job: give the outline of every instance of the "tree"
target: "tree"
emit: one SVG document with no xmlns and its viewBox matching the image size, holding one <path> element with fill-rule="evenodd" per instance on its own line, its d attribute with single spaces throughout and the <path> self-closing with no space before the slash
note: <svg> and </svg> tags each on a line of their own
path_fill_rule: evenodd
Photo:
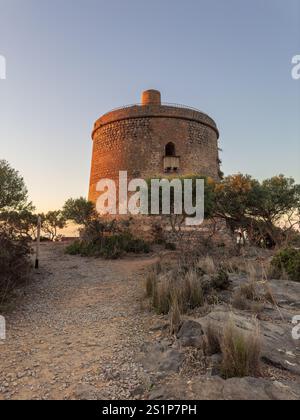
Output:
<svg viewBox="0 0 300 420">
<path fill-rule="evenodd" d="M 28 192 L 23 179 L 16 170 L 15 170 L 4 160 L 0 160 L 0 212 L 4 211 L 17 210 L 33 207 L 29 202 L 28 204 Z"/>
<path fill-rule="evenodd" d="M 163 192 L 163 188 L 160 188 L 159 193 L 159 207 L 160 215 L 167 220 L 171 227 L 173 232 L 180 232 L 187 217 L 193 217 L 193 215 L 187 215 L 184 210 L 185 210 L 185 180 L 192 180 L 192 195 L 191 200 L 194 207 L 196 207 L 196 199 L 202 199 L 202 197 L 197 197 L 196 188 L 197 180 L 204 180 L 204 217 L 211 217 L 212 215 L 214 203 L 214 184 L 211 179 L 203 176 L 193 175 L 187 175 L 185 176 L 157 177 L 153 179 L 173 181 L 180 181 L 182 189 L 182 193 L 180 197 L 181 198 L 182 214 L 175 214 L 175 197 L 173 187 L 170 191 L 170 215 L 162 215 Z M 148 191 L 149 212 L 151 215 L 151 203 L 152 189 L 151 187 L 152 179 L 147 179 Z"/>
<path fill-rule="evenodd" d="M 232 231 L 236 229 L 241 228 L 246 231 L 250 239 L 257 243 L 264 243 L 270 245 L 280 245 L 285 238 L 289 231 L 294 229 L 295 224 L 292 223 L 293 216 L 300 207 L 300 185 L 295 184 L 294 179 L 285 177 L 281 175 L 260 182 L 247 175 L 238 174 L 225 178 L 224 181 L 216 185 L 215 190 L 215 215 L 225 219 Z M 290 220 L 289 224 L 286 223 L 284 228 L 284 220 Z"/>
<path fill-rule="evenodd" d="M 248 175 L 239 174 L 226 177 L 222 182 L 215 185 L 215 203 L 214 210 L 215 216 L 224 218 L 227 222 L 232 231 L 241 226 L 249 215 L 249 207 L 251 207 L 251 195 L 254 187 L 258 182 Z"/>
<path fill-rule="evenodd" d="M 46 215 L 42 215 L 42 229 L 44 233 L 48 236 L 51 241 L 57 240 L 59 238 L 58 231 L 66 227 L 66 220 L 62 211 L 49 211 Z"/>
<path fill-rule="evenodd" d="M 63 208 L 63 214 L 66 220 L 70 220 L 79 225 L 88 226 L 93 219 L 97 218 L 97 215 L 94 203 L 91 202 L 82 197 L 76 199 L 68 199 Z"/>
<path fill-rule="evenodd" d="M 28 281 L 30 277 L 31 267 L 31 260 L 30 256 L 31 250 L 28 242 L 26 238 L 15 237 L 12 233 L 7 231 L 5 226 L 0 226 L 0 313 L 2 304 L 9 298 L 12 296 L 13 292 Z"/>
<path fill-rule="evenodd" d="M 37 226 L 38 220 L 38 215 L 34 214 L 30 211 L 25 209 L 18 211 L 5 211 L 0 213 L 0 221 L 11 231 L 13 231 L 16 236 L 21 238 L 36 239 Z"/>
</svg>

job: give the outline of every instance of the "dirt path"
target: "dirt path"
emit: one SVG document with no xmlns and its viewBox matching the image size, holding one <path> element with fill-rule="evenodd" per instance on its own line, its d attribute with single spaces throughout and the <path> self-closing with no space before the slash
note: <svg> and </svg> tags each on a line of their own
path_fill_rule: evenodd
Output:
<svg viewBox="0 0 300 420">
<path fill-rule="evenodd" d="M 149 326 L 152 316 L 141 310 L 141 298 L 143 291 L 143 274 L 139 271 L 154 262 L 152 257 L 114 261 L 104 261 L 100 259 L 90 259 L 68 256 L 64 254 L 62 245 L 43 244 L 41 257 L 42 269 L 35 276 L 34 282 L 29 286 L 25 299 L 7 318 L 7 341 L 0 343 L 0 399 L 41 399 L 130 398 L 139 396 L 139 388 L 147 386 L 148 378 L 142 367 L 135 360 L 135 355 L 145 340 L 149 338 Z"/>
</svg>

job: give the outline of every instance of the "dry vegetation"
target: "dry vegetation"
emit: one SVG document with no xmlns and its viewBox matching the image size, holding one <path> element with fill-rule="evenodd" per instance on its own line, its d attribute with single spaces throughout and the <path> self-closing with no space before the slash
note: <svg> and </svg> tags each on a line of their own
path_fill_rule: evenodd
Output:
<svg viewBox="0 0 300 420">
<path fill-rule="evenodd" d="M 261 338 L 258 324 L 253 332 L 247 334 L 239 331 L 232 321 L 229 321 L 225 328 L 224 334 L 221 339 L 220 345 L 223 358 L 221 370 L 224 377 L 227 378 L 254 376 L 253 377 L 260 375 L 261 355 Z"/>
<path fill-rule="evenodd" d="M 240 257 L 221 251 L 219 255 L 215 248 L 211 253 L 201 257 L 194 255 L 182 255 L 176 259 L 165 264 L 160 260 L 148 273 L 146 280 L 146 292 L 151 307 L 156 313 L 168 316 L 171 334 L 176 338 L 177 334 L 185 320 L 199 318 L 199 324 L 204 313 L 208 314 L 217 306 L 222 305 L 228 308 L 228 314 L 236 310 L 252 323 L 253 327 L 250 331 L 244 330 L 237 326 L 231 316 L 226 324 L 209 323 L 205 329 L 205 334 L 201 347 L 186 350 L 187 361 L 184 366 L 184 372 L 187 373 L 189 362 L 191 373 L 198 366 L 208 366 L 210 357 L 218 354 L 221 362 L 218 366 L 219 374 L 223 379 L 249 377 L 261 377 L 267 372 L 261 357 L 263 338 L 260 331 L 259 321 L 263 315 L 265 308 L 269 305 L 282 316 L 269 281 L 274 265 L 273 260 L 277 261 L 281 253 L 249 247 L 245 247 Z M 281 270 L 281 278 L 286 280 L 285 271 Z"/>
<path fill-rule="evenodd" d="M 216 267 L 212 258 L 207 257 L 203 259 L 196 260 L 196 262 L 187 264 L 182 260 L 172 266 L 168 265 L 164 268 L 161 263 L 156 264 L 149 272 L 146 279 L 146 293 L 150 300 L 152 306 L 158 314 L 180 313 L 184 314 L 196 308 L 202 307 L 205 303 L 213 297 L 216 290 L 227 290 L 230 285 L 228 274 L 220 267 Z M 172 309 L 175 304 L 176 310 Z"/>
<path fill-rule="evenodd" d="M 16 240 L 16 238 L 4 229 L 0 229 L 0 310 L 3 310 L 16 294 L 21 287 L 28 282 L 30 275 L 31 268 L 30 255 L 30 248 L 27 241 L 25 239 L 21 240 Z"/>
</svg>

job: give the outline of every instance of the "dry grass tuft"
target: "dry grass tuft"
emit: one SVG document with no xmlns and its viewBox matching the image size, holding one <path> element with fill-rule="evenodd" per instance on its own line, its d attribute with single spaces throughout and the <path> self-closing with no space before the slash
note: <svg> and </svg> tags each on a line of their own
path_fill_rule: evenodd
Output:
<svg viewBox="0 0 300 420">
<path fill-rule="evenodd" d="M 226 269 L 228 273 L 233 274 L 245 273 L 245 265 L 244 261 L 237 257 L 233 257 L 223 262 L 223 266 L 225 270 Z"/>
<path fill-rule="evenodd" d="M 241 290 L 241 287 L 234 292 L 232 299 L 232 306 L 236 309 L 244 311 L 245 310 L 249 310 L 249 303 L 247 299 L 245 297 Z"/>
<path fill-rule="evenodd" d="M 257 376 L 260 372 L 261 348 L 261 339 L 258 324 L 256 326 L 255 331 L 246 334 L 239 331 L 231 319 L 228 323 L 225 329 L 223 337 L 221 341 L 221 348 L 223 356 L 222 371 L 223 376 L 227 379 L 237 377 Z"/>
<path fill-rule="evenodd" d="M 221 353 L 221 340 L 222 336 L 220 331 L 214 326 L 210 323 L 207 327 L 206 334 L 206 354 L 208 355 L 212 355 Z"/>
<path fill-rule="evenodd" d="M 258 279 L 258 273 L 256 265 L 252 262 L 248 262 L 246 265 L 246 273 L 250 284 L 251 283 L 256 283 L 256 282 Z"/>
<path fill-rule="evenodd" d="M 182 318 L 178 296 L 175 292 L 171 298 L 170 320 L 170 333 L 173 334 L 177 334 L 182 324 Z"/>
<path fill-rule="evenodd" d="M 173 291 L 171 282 L 169 278 L 165 276 L 160 280 L 160 282 L 155 284 L 153 294 L 152 302 L 153 306 L 159 315 L 160 314 L 165 314 L 165 315 L 169 313 L 171 305 L 171 295 L 172 291 Z"/>
<path fill-rule="evenodd" d="M 173 318 L 178 311 L 177 305 L 181 313 L 184 313 L 192 309 L 203 306 L 205 302 L 202 284 L 202 273 L 195 267 L 188 269 L 179 266 L 175 269 L 167 271 L 159 271 L 154 267 L 149 273 L 146 279 L 146 294 L 151 300 L 152 306 L 158 314 L 167 314 L 174 309 Z M 173 308 L 174 303 L 176 307 Z"/>
<path fill-rule="evenodd" d="M 207 255 L 204 259 L 200 259 L 197 264 L 197 267 L 201 268 L 206 274 L 210 275 L 214 275 L 216 272 L 217 271 L 215 263 L 212 257 L 208 256 Z"/>
<path fill-rule="evenodd" d="M 260 299 L 259 290 L 258 292 L 257 283 L 254 281 L 250 281 L 250 282 L 243 284 L 240 288 L 240 293 L 247 299 L 251 301 L 259 301 Z"/>
<path fill-rule="evenodd" d="M 153 268 L 148 274 L 146 278 L 146 296 L 149 297 L 153 296 L 157 274 Z"/>
<path fill-rule="evenodd" d="M 201 280 L 198 276 L 196 270 L 190 270 L 185 276 L 183 281 L 183 285 L 181 291 L 181 305 L 184 310 L 194 309 L 197 307 L 203 306 L 204 302 L 204 295 Z"/>
</svg>

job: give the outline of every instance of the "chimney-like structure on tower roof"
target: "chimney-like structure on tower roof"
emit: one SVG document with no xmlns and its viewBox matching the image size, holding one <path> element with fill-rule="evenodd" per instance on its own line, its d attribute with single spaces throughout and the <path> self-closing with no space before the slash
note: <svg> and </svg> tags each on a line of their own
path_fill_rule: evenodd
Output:
<svg viewBox="0 0 300 420">
<path fill-rule="evenodd" d="M 152 90 L 149 90 L 145 91 L 142 93 L 142 97 L 141 101 L 142 105 L 161 105 L 161 94 L 159 91 L 150 89 Z"/>
</svg>

